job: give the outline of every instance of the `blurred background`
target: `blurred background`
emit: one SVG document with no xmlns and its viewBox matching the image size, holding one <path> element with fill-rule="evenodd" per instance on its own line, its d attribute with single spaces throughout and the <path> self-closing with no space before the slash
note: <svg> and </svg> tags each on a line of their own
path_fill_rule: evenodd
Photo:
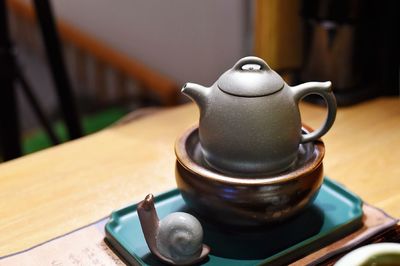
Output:
<svg viewBox="0 0 400 266">
<path fill-rule="evenodd" d="M 206 0 L 202 1 L 172 0 L 167 1 L 157 0 L 140 1 L 132 0 L 63 0 L 49 1 L 31 0 L 6 0 L 4 4 L 1 23 L 10 31 L 1 40 L 1 91 L 9 91 L 0 95 L 2 102 L 1 134 L 3 161 L 46 148 L 58 143 L 95 132 L 113 123 L 128 113 L 148 107 L 175 106 L 186 102 L 179 92 L 184 83 L 189 81 L 209 86 L 227 69 L 243 56 L 256 55 L 261 57 L 291 85 L 313 80 L 318 81 L 332 80 L 339 106 L 348 106 L 380 96 L 399 97 L 399 22 L 397 16 L 396 1 L 314 0 Z M 319 99 L 309 98 L 311 102 L 318 104 Z M 18 69 L 9 73 L 8 69 Z M 18 128 L 9 131 L 12 126 Z"/>
</svg>

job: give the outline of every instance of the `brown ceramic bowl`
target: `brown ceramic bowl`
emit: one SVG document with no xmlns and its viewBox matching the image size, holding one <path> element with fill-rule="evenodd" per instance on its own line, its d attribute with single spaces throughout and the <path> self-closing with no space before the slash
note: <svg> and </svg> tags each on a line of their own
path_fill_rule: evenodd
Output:
<svg viewBox="0 0 400 266">
<path fill-rule="evenodd" d="M 202 156 L 197 127 L 193 127 L 186 131 L 177 141 L 175 147 L 176 159 L 176 182 L 186 204 L 203 218 L 227 225 L 249 226 L 262 225 L 287 219 L 298 213 L 313 201 L 323 181 L 323 166 L 322 162 L 325 150 L 323 142 L 319 140 L 309 143 L 300 145 L 298 159 L 292 167 L 284 172 L 270 176 L 264 176 L 248 177 L 223 174 L 209 167 L 204 161 Z M 303 131 L 307 131 L 303 126 Z"/>
</svg>

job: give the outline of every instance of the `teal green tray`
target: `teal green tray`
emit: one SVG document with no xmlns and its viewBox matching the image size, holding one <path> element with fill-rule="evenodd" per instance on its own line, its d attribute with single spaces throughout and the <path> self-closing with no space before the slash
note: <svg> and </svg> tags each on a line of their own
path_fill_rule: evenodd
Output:
<svg viewBox="0 0 400 266">
<path fill-rule="evenodd" d="M 202 264 L 213 265 L 257 265 L 261 264 L 276 265 L 283 265 L 303 256 L 358 229 L 362 223 L 362 203 L 361 199 L 326 177 L 324 182 L 313 204 L 303 212 L 290 220 L 267 228 L 253 228 L 245 231 L 230 227 L 219 227 L 201 220 L 204 231 L 204 242 L 211 247 L 211 252 L 207 260 Z M 137 204 L 113 212 L 105 228 L 107 241 L 128 263 L 136 265 L 161 265 L 149 251 L 142 233 L 136 210 Z M 158 215 L 161 219 L 171 212 L 180 211 L 191 212 L 186 207 L 179 191 L 175 189 L 155 197 Z"/>
</svg>

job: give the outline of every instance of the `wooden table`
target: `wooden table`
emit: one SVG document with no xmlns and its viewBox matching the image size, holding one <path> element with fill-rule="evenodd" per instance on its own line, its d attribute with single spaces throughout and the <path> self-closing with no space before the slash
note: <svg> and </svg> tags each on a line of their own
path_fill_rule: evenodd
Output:
<svg viewBox="0 0 400 266">
<path fill-rule="evenodd" d="M 24 157 L 0 165 L 0 256 L 27 248 L 95 221 L 110 214 L 113 210 L 141 199 L 149 192 L 156 194 L 175 187 L 174 172 L 174 141 L 187 128 L 198 121 L 198 111 L 195 105 L 190 104 L 159 112 L 124 125 L 112 127 L 95 134 Z M 335 124 L 329 133 L 323 138 L 326 146 L 326 155 L 324 162 L 326 175 L 340 182 L 359 195 L 367 202 L 382 208 L 393 216 L 400 217 L 400 98 L 382 98 L 339 110 Z M 303 121 L 316 128 L 324 118 L 324 109 L 303 103 L 302 108 Z"/>
</svg>

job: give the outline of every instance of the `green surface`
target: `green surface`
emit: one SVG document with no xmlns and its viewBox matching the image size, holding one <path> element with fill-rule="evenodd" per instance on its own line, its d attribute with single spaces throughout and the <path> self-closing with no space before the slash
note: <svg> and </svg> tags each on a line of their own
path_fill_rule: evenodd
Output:
<svg viewBox="0 0 400 266">
<path fill-rule="evenodd" d="M 257 228 L 241 230 L 224 226 L 218 227 L 201 220 L 204 231 L 204 242 L 212 248 L 208 259 L 202 264 L 213 265 L 255 265 L 268 263 L 268 265 L 283 265 L 294 259 L 309 253 L 330 242 L 334 241 L 355 230 L 361 225 L 362 211 L 362 201 L 356 196 L 326 177 L 319 193 L 312 206 L 299 215 L 288 221 L 266 228 Z M 110 220 L 106 226 L 106 234 L 108 242 L 130 263 L 138 262 L 143 265 L 159 265 L 158 261 L 150 254 L 142 233 L 136 210 L 137 205 L 132 205 L 112 213 Z M 156 197 L 156 207 L 160 220 L 171 212 L 180 211 L 191 212 L 185 208 L 185 204 L 178 190 L 173 190 Z"/>
<path fill-rule="evenodd" d="M 82 122 L 85 135 L 93 133 L 106 127 L 119 119 L 127 113 L 121 108 L 111 108 L 104 111 L 91 115 L 83 117 Z M 32 153 L 52 146 L 52 144 L 45 131 L 41 130 L 37 130 L 28 136 L 23 139 L 23 153 L 26 154 Z M 61 141 L 64 142 L 68 140 L 66 128 L 63 122 L 56 122 L 53 126 L 54 131 Z"/>
</svg>

